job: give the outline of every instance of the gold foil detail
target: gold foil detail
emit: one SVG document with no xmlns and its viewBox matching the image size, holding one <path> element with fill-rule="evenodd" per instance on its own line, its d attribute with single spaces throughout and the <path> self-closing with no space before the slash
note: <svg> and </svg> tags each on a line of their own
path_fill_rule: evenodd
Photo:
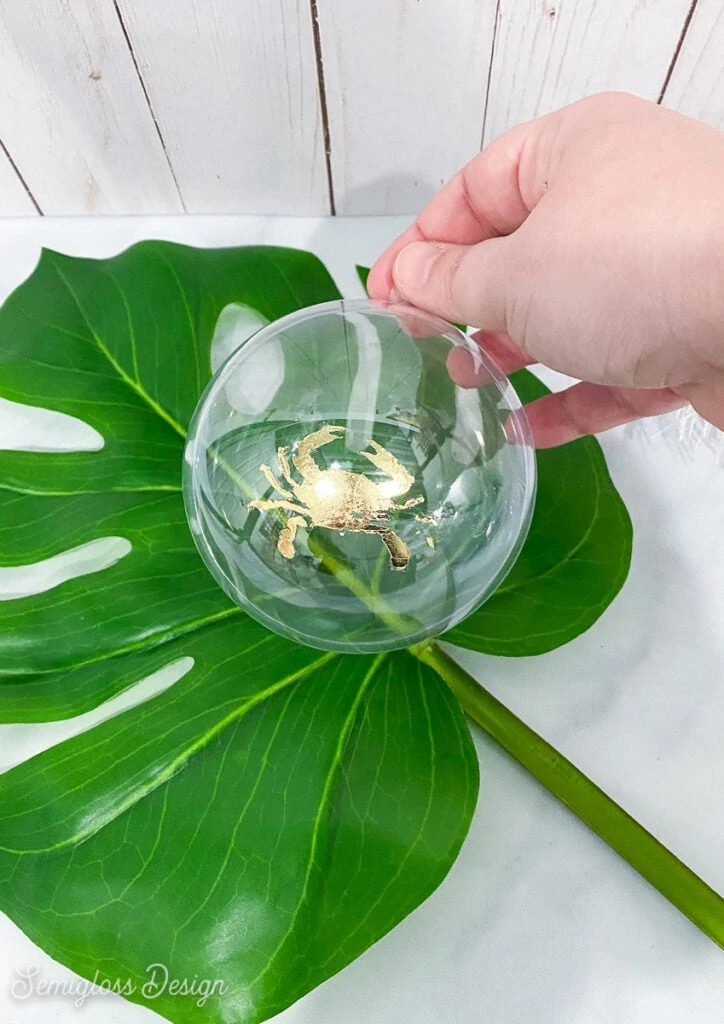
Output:
<svg viewBox="0 0 724 1024">
<path fill-rule="evenodd" d="M 249 507 L 264 511 L 279 510 L 292 513 L 280 533 L 277 548 L 284 558 L 291 559 L 295 556 L 295 538 L 298 527 L 321 527 L 342 533 L 348 531 L 378 534 L 388 551 L 393 569 L 404 570 L 409 563 L 410 553 L 404 541 L 387 526 L 391 513 L 413 507 L 424 501 L 422 497 L 411 498 L 399 505 L 393 499 L 407 493 L 414 483 L 414 477 L 393 455 L 371 438 L 359 454 L 384 473 L 389 480 L 377 482 L 362 474 L 340 469 L 320 469 L 312 457 L 313 452 L 341 437 L 346 431 L 345 427 L 328 425 L 305 436 L 296 446 L 291 455 L 291 462 L 301 478 L 298 482 L 292 475 L 288 447 L 279 447 L 277 457 L 284 482 L 280 481 L 268 465 L 262 464 L 260 470 L 274 491 L 282 497 L 278 499 L 258 499 L 250 502 Z"/>
<path fill-rule="evenodd" d="M 436 548 L 435 547 L 435 543 L 433 537 L 429 535 L 425 537 L 427 545 L 432 549 Z"/>
</svg>

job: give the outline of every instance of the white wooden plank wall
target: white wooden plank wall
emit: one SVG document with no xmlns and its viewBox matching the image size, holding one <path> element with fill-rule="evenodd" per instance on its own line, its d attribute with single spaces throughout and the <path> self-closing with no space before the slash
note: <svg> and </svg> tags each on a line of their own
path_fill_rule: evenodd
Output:
<svg viewBox="0 0 724 1024">
<path fill-rule="evenodd" d="M 514 125 L 588 95 L 608 89 L 630 91 L 649 99 L 658 99 L 692 0 L 505 0 L 501 0 L 492 67 L 484 141 L 489 141 Z"/>
<path fill-rule="evenodd" d="M 487 78 L 493 39 L 496 0 L 365 0 L 319 0 L 319 12 L 325 87 L 329 120 L 332 178 L 337 213 L 414 213 L 480 147 Z"/>
<path fill-rule="evenodd" d="M 627 89 L 724 128 L 724 0 L 364 0 L 0 0 L 0 215 L 169 212 L 412 213 L 481 145 L 515 123 L 601 89 Z"/>
<path fill-rule="evenodd" d="M 173 211 L 182 209 L 176 187 L 111 0 L 0 0 L 0 137 L 42 211 L 47 214 Z"/>
<path fill-rule="evenodd" d="M 322 214 L 330 212 L 312 25 L 308 0 L 172 0 L 118 0 L 118 4 L 188 212 L 276 212 Z"/>
</svg>

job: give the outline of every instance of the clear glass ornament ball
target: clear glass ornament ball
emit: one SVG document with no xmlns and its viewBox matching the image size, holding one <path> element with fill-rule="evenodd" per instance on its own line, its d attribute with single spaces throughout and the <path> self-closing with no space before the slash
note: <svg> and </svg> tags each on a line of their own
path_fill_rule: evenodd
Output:
<svg viewBox="0 0 724 1024">
<path fill-rule="evenodd" d="M 510 383 L 473 341 L 452 325 L 406 305 L 342 300 L 303 309 L 260 329 L 224 362 L 203 394 L 192 421 L 184 466 L 184 495 L 190 527 L 205 564 L 226 593 L 253 617 L 283 636 L 321 649 L 361 653 L 400 649 L 438 635 L 460 622 L 495 590 L 515 559 L 528 529 L 535 489 L 535 459 L 525 415 Z"/>
</svg>

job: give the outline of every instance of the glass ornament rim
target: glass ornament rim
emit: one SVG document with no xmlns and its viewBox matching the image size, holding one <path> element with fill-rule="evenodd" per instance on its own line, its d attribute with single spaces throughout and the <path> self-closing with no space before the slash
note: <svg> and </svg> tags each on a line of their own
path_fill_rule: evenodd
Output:
<svg viewBox="0 0 724 1024">
<path fill-rule="evenodd" d="M 480 361 L 513 413 L 516 430 L 514 441 L 534 449 L 532 434 L 524 406 L 509 378 L 489 354 L 456 325 L 437 315 L 403 301 L 375 300 L 368 298 L 339 298 L 303 307 L 258 327 L 233 350 L 216 369 L 200 396 L 192 417 L 193 421 L 214 390 L 222 385 L 222 378 L 236 359 L 249 357 L 251 349 L 256 347 L 264 340 L 264 336 L 272 337 L 280 333 L 287 324 L 297 324 L 321 314 L 335 312 L 343 314 L 348 311 L 362 311 L 370 309 L 420 317 L 437 326 L 441 334 L 460 347 L 464 347 Z"/>
</svg>

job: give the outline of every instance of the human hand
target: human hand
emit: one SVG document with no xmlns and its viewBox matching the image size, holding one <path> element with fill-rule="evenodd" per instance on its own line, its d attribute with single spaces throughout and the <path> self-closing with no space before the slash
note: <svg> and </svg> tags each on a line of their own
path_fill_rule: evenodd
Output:
<svg viewBox="0 0 724 1024">
<path fill-rule="evenodd" d="M 537 446 L 548 447 L 641 417 L 666 412 L 690 402 L 705 419 L 724 429 L 724 135 L 696 121 L 628 95 L 611 93 L 591 97 L 510 130 L 482 151 L 441 190 L 412 225 L 379 257 L 368 278 L 368 290 L 372 298 L 385 299 L 395 293 L 419 308 L 484 329 L 474 336 L 507 373 L 535 361 L 579 378 L 582 383 L 530 404 L 528 412 Z M 460 385 L 475 386 L 476 380 L 462 377 Z"/>
</svg>

